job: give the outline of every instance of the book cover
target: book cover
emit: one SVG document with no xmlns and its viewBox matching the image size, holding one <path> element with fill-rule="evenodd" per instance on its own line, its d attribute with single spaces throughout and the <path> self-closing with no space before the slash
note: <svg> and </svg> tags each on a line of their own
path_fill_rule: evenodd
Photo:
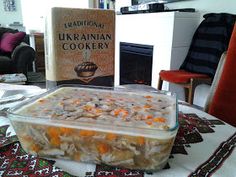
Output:
<svg viewBox="0 0 236 177">
<path fill-rule="evenodd" d="M 115 28 L 115 12 L 111 10 L 91 9 L 63 8 L 55 7 L 51 9 L 50 13 L 47 17 L 45 32 L 45 57 L 47 88 L 53 87 L 57 85 L 71 83 L 102 86 L 114 86 L 114 72 Z"/>
</svg>

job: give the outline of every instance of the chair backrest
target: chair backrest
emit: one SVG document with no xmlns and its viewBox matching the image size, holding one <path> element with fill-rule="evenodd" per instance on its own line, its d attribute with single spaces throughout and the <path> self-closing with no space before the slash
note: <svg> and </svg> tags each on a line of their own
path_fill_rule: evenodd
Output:
<svg viewBox="0 0 236 177">
<path fill-rule="evenodd" d="M 226 58 L 221 77 L 212 100 L 211 104 L 210 104 L 208 113 L 213 115 L 236 127 L 236 81 L 235 77 L 236 73 L 236 25 L 235 23 L 234 28 L 234 29 L 231 36 L 229 46 L 227 53 Z"/>
<path fill-rule="evenodd" d="M 205 112 L 208 112 L 209 108 L 209 107 L 211 103 L 217 87 L 222 74 L 223 69 L 225 62 L 227 52 L 224 52 L 221 57 L 216 70 L 214 78 L 212 82 L 208 96 L 205 103 L 204 108 L 203 108 Z"/>
<path fill-rule="evenodd" d="M 195 32 L 187 55 L 183 63 L 180 68 L 184 70 L 196 73 L 206 74 L 213 78 L 219 62 L 222 53 L 227 50 L 229 41 L 233 28 L 234 23 L 236 19 L 236 15 L 224 13 L 211 13 L 203 16 L 204 20 L 200 24 Z"/>
</svg>

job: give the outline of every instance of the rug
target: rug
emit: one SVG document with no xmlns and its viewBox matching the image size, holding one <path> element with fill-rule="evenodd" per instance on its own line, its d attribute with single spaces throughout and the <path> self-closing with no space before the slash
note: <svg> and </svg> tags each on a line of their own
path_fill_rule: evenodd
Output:
<svg viewBox="0 0 236 177">
<path fill-rule="evenodd" d="M 32 83 L 41 83 L 46 81 L 44 73 L 38 72 L 28 72 L 27 75 L 28 75 L 28 79 L 27 82 Z"/>
</svg>

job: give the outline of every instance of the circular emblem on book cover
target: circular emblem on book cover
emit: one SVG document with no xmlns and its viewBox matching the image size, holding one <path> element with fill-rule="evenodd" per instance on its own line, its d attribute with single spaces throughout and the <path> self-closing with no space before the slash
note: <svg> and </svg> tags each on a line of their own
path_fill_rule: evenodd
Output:
<svg viewBox="0 0 236 177">
<path fill-rule="evenodd" d="M 90 61 L 91 52 L 88 50 L 84 50 L 83 53 L 83 62 L 74 67 L 74 71 L 76 72 L 78 77 L 89 77 L 93 76 L 98 68 L 96 64 Z"/>
</svg>

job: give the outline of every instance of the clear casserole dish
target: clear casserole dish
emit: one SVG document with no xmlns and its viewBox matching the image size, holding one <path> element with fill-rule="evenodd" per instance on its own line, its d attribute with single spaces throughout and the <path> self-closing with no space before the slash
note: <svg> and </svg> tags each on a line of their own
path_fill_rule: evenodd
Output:
<svg viewBox="0 0 236 177">
<path fill-rule="evenodd" d="M 125 168 L 155 171 L 163 168 L 167 162 L 178 130 L 177 107 L 176 96 L 169 92 L 150 91 L 106 88 L 102 87 L 89 87 L 69 85 L 64 85 L 51 90 L 10 109 L 7 114 L 12 124 L 24 150 L 31 154 L 43 157 L 56 158 L 60 158 L 88 163 L 103 164 Z"/>
</svg>

